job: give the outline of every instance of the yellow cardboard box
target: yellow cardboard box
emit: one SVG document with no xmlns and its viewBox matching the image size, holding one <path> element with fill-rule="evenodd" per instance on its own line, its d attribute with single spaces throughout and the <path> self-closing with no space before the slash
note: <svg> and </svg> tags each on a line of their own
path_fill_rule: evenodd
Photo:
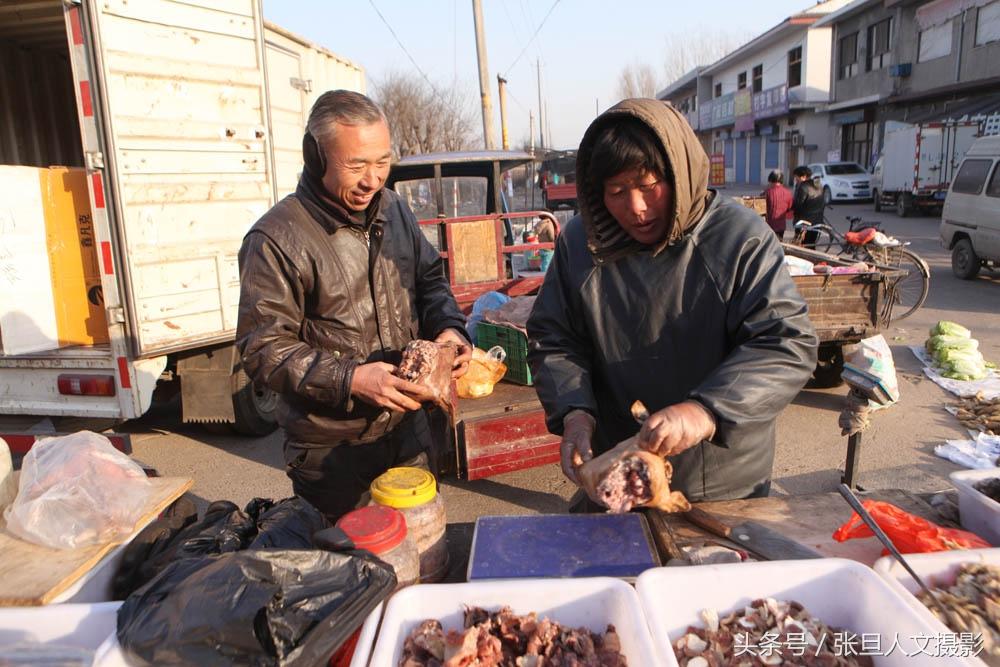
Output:
<svg viewBox="0 0 1000 667">
<path fill-rule="evenodd" d="M 86 170 L 77 168 L 51 167 L 47 169 L 39 169 L 39 175 L 59 342 L 60 346 L 91 345 L 109 342 L 108 330 L 101 288 L 100 269 L 89 198 Z"/>
</svg>

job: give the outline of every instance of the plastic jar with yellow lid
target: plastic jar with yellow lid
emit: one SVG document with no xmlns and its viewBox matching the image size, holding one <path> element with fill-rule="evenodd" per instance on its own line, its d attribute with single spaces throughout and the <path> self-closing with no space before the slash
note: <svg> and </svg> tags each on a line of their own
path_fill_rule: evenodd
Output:
<svg viewBox="0 0 1000 667">
<path fill-rule="evenodd" d="M 429 471 L 413 467 L 392 468 L 374 480 L 370 488 L 372 501 L 376 504 L 398 509 L 405 517 L 408 530 L 416 543 L 420 559 L 420 582 L 433 583 L 442 580 L 447 572 L 449 561 L 446 537 L 446 515 L 443 500 L 437 492 L 436 480 Z"/>
</svg>

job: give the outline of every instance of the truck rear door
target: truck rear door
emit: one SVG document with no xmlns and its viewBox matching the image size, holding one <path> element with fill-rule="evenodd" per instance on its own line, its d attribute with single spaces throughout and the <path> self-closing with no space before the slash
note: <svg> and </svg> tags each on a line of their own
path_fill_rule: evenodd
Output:
<svg viewBox="0 0 1000 667">
<path fill-rule="evenodd" d="M 141 358 L 233 339 L 239 295 L 237 253 L 245 232 L 275 200 L 264 61 L 263 24 L 258 0 L 142 0 L 89 0 L 84 3 L 85 18 L 94 37 L 93 56 L 97 64 L 95 100 L 107 139 L 103 158 L 113 224 L 117 265 L 121 267 L 125 318 L 134 355 Z"/>
<path fill-rule="evenodd" d="M 979 130 L 979 123 L 955 123 L 949 129 L 949 144 L 943 167 L 943 182 L 946 188 L 951 183 L 963 158 L 978 136 Z"/>
<path fill-rule="evenodd" d="M 943 127 L 939 124 L 929 124 L 921 127 L 917 139 L 917 165 L 915 190 L 938 189 L 942 181 L 942 171 L 944 164 L 945 133 Z"/>
</svg>

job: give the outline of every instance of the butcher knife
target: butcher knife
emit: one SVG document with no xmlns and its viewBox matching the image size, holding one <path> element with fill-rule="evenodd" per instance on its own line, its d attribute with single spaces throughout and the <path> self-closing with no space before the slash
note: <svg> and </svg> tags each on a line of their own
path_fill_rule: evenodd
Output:
<svg viewBox="0 0 1000 667">
<path fill-rule="evenodd" d="M 744 521 L 733 527 L 724 524 L 715 517 L 701 509 L 693 508 L 682 515 L 686 520 L 716 535 L 727 539 L 767 560 L 790 560 L 822 558 L 822 554 L 773 530 L 753 521 Z"/>
</svg>

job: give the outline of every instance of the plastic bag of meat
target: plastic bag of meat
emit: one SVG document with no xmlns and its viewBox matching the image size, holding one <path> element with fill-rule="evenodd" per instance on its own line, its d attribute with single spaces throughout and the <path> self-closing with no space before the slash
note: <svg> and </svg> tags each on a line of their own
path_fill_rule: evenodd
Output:
<svg viewBox="0 0 1000 667">
<path fill-rule="evenodd" d="M 414 340 L 406 345 L 396 375 L 408 381 L 425 386 L 432 392 L 436 404 L 447 412 L 452 412 L 453 394 L 452 371 L 458 348 L 454 343 L 439 343 L 423 340 Z"/>
<path fill-rule="evenodd" d="M 124 454 L 115 449 L 107 438 L 87 430 L 70 435 L 39 440 L 23 459 L 17 498 L 5 512 L 8 530 L 22 539 L 48 547 L 66 549 L 121 540 L 134 531 L 151 490 L 151 484 L 141 467 Z"/>
<path fill-rule="evenodd" d="M 582 486 L 592 500 L 607 507 L 611 513 L 625 513 L 636 507 L 647 507 L 659 509 L 666 512 L 679 512 L 691 510 L 690 504 L 683 494 L 669 489 L 673 466 L 663 458 L 638 447 L 638 436 L 633 436 L 601 455 L 579 466 L 576 471 Z M 645 406 L 637 400 L 632 407 L 633 416 L 641 423 L 648 415 Z"/>
</svg>

